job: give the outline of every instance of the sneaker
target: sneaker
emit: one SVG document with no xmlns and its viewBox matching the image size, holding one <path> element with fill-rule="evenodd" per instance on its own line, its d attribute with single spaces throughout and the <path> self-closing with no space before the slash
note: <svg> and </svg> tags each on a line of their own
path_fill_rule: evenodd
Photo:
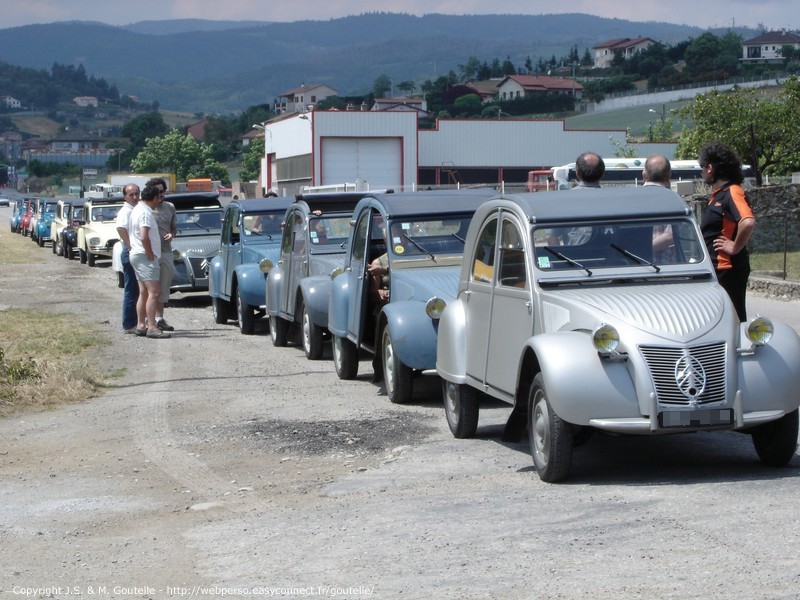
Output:
<svg viewBox="0 0 800 600">
<path fill-rule="evenodd" d="M 170 338 L 171 336 L 170 334 L 159 329 L 149 330 L 145 333 L 147 338 Z"/>
<path fill-rule="evenodd" d="M 163 318 L 156 321 L 156 326 L 159 330 L 164 331 L 174 331 L 174 327 L 168 324 L 165 319 L 164 320 Z"/>
<path fill-rule="evenodd" d="M 141 328 L 143 329 L 136 328 L 134 332 L 135 336 L 143 337 L 147 335 L 147 329 L 145 328 Z"/>
</svg>

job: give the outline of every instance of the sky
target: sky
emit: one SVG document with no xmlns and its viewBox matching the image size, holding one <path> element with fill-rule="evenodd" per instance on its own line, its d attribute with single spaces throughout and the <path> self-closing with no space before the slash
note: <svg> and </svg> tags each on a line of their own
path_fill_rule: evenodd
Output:
<svg viewBox="0 0 800 600">
<path fill-rule="evenodd" d="M 370 12 L 401 12 L 420 16 L 424 14 L 547 14 L 582 13 L 634 21 L 657 21 L 709 28 L 739 26 L 755 28 L 762 25 L 769 30 L 786 29 L 797 32 L 800 28 L 800 3 L 796 0 L 640 0 L 634 2 L 611 0 L 402 0 L 296 0 L 287 3 L 276 0 L 126 0 L 3 0 L 0 4 L 0 29 L 25 25 L 74 20 L 97 21 L 111 25 L 125 25 L 142 21 L 199 18 L 213 20 L 293 21 L 306 20 L 325 20 Z"/>
</svg>

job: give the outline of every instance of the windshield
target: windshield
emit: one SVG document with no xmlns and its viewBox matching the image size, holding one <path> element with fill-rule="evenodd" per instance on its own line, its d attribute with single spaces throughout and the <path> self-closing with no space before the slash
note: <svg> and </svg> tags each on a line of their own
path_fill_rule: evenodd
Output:
<svg viewBox="0 0 800 600">
<path fill-rule="evenodd" d="M 106 206 L 92 207 L 91 218 L 94 221 L 98 221 L 102 222 L 107 221 L 115 221 L 117 214 L 121 207 L 121 205 L 116 206 Z"/>
<path fill-rule="evenodd" d="M 282 222 L 284 211 L 262 214 L 250 215 L 246 215 L 242 218 L 245 235 L 261 235 L 271 239 L 280 237 L 282 230 Z"/>
<path fill-rule="evenodd" d="M 389 245 L 393 254 L 397 257 L 406 257 L 435 256 L 451 254 L 463 254 L 464 248 L 464 238 L 472 215 L 443 218 L 429 217 L 424 219 L 406 220 L 395 220 L 390 223 L 390 231 L 391 237 Z"/>
<path fill-rule="evenodd" d="M 221 230 L 222 208 L 214 208 L 209 210 L 205 209 L 200 209 L 182 212 L 177 212 L 176 217 L 177 229 L 183 232 L 192 231 L 206 231 L 214 229 Z"/>
<path fill-rule="evenodd" d="M 703 260 L 703 244 L 693 223 L 689 220 L 671 219 L 658 222 L 614 224 L 606 223 L 564 227 L 538 227 L 533 230 L 533 237 L 537 267 L 542 271 L 571 270 L 590 270 L 602 268 L 615 268 L 638 265 L 662 267 L 666 266 L 698 263 Z"/>
<path fill-rule="evenodd" d="M 333 246 L 342 247 L 347 242 L 350 231 L 350 225 L 351 215 L 342 215 L 344 216 L 309 218 L 309 235 L 312 246 Z"/>
</svg>

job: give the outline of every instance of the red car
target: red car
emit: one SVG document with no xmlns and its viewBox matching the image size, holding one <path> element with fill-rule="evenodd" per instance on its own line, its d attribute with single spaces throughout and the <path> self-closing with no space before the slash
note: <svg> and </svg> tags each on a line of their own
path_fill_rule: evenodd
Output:
<svg viewBox="0 0 800 600">
<path fill-rule="evenodd" d="M 27 198 L 23 198 L 24 208 L 24 212 L 20 222 L 18 231 L 24 236 L 28 236 L 31 230 L 31 226 L 30 222 L 34 212 L 35 214 L 37 198 L 25 197 Z"/>
</svg>

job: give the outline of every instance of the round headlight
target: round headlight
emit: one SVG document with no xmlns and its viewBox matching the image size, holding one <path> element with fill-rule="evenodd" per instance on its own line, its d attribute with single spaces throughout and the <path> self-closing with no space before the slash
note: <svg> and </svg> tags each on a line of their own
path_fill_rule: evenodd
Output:
<svg viewBox="0 0 800 600">
<path fill-rule="evenodd" d="M 774 331 L 774 326 L 770 320 L 761 316 L 757 316 L 748 323 L 746 330 L 746 335 L 751 342 L 758 345 L 763 345 L 768 343 L 773 335 Z"/>
<path fill-rule="evenodd" d="M 593 344 L 598 351 L 603 352 L 612 352 L 616 350 L 620 340 L 618 331 L 613 326 L 606 324 L 602 324 L 594 330 L 592 337 Z"/>
<path fill-rule="evenodd" d="M 172 251 L 173 261 L 180 261 L 181 259 L 181 253 L 178 249 L 173 249 Z"/>
<path fill-rule="evenodd" d="M 270 259 L 264 258 L 259 262 L 259 268 L 263 273 L 268 274 L 272 269 L 274 265 Z"/>
<path fill-rule="evenodd" d="M 433 297 L 427 301 L 426 306 L 426 313 L 430 318 L 435 320 L 440 318 L 442 313 L 446 306 L 446 301 L 438 297 Z"/>
</svg>

